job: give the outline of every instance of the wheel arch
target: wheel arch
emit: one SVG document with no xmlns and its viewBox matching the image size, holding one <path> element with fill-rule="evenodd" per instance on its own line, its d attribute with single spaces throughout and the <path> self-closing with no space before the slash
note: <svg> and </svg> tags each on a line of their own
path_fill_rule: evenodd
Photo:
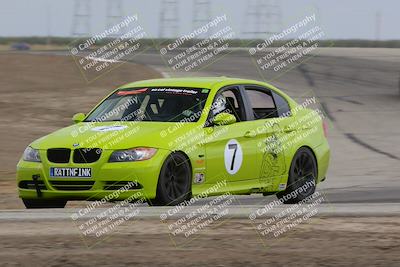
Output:
<svg viewBox="0 0 400 267">
<path fill-rule="evenodd" d="M 191 172 L 191 176 L 193 176 L 193 168 L 192 163 L 190 158 L 184 151 L 180 150 L 173 150 L 175 151 L 170 151 L 172 152 L 168 155 L 171 155 L 175 153 L 179 153 L 183 155 L 187 160 L 188 161 Z M 192 179 L 194 178 L 192 177 L 191 177 Z"/>
<path fill-rule="evenodd" d="M 164 160 L 164 162 L 170 156 L 174 154 L 178 154 L 178 153 L 182 155 L 186 158 L 189 165 L 190 171 L 190 191 L 192 191 L 193 177 L 193 168 L 192 163 L 190 158 L 184 151 L 180 150 L 174 150 L 170 152 Z M 161 170 L 160 171 L 161 173 Z M 157 182 L 158 184 L 158 181 Z"/>
<path fill-rule="evenodd" d="M 163 197 L 162 196 L 160 201 L 159 197 L 160 183 L 160 176 L 161 178 L 163 168 L 167 161 L 174 155 L 178 154 L 184 157 L 188 162 L 189 172 L 190 176 L 189 187 L 189 193 L 188 197 L 190 198 L 192 195 L 193 172 L 193 169 L 192 164 L 189 157 L 184 151 L 178 150 L 174 150 L 167 153 L 167 154 L 161 166 L 157 181 L 156 192 L 155 198 L 150 200 L 148 203 L 150 204 L 148 205 L 157 205 L 155 206 L 162 205 L 170 205 L 164 203 Z"/>
<path fill-rule="evenodd" d="M 311 147 L 307 145 L 302 145 L 304 146 L 301 146 L 297 149 L 292 158 L 292 162 L 293 160 L 294 155 L 296 155 L 296 154 L 301 148 L 305 148 L 309 150 L 312 154 L 315 160 L 316 164 L 316 170 L 317 174 L 316 181 L 318 184 L 319 178 L 318 180 L 319 176 L 319 171 L 318 167 L 319 169 L 318 159 L 315 152 Z"/>
</svg>

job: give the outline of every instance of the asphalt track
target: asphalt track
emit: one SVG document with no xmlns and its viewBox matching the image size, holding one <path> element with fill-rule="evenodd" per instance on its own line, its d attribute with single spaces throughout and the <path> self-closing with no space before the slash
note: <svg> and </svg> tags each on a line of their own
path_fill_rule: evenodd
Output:
<svg viewBox="0 0 400 267">
<path fill-rule="evenodd" d="M 323 217 L 390 217 L 400 215 L 400 206 L 396 203 L 386 203 L 384 208 L 378 203 L 366 205 L 362 204 L 349 204 L 320 204 L 317 206 L 318 216 Z M 70 208 L 68 209 L 25 210 L 6 210 L 0 211 L 0 221 L 19 221 L 56 220 L 72 220 L 73 214 L 78 212 L 82 209 Z M 265 207 L 265 205 L 255 204 L 243 205 L 241 202 L 241 205 L 232 205 L 228 206 L 229 212 L 228 218 L 248 219 L 249 215 Z M 134 209 L 139 213 L 131 219 L 156 219 L 160 220 L 160 215 L 165 214 L 174 207 L 154 207 L 140 206 Z M 206 214 L 203 212 L 199 211 L 199 205 L 187 207 L 181 211 L 171 214 L 167 219 L 178 219 L 192 212 L 199 214 Z M 276 216 L 283 211 L 288 208 L 288 205 L 282 205 L 269 210 L 265 216 L 259 218 Z M 107 210 L 106 208 L 98 208 L 93 212 L 79 219 L 88 220 L 97 217 L 103 212 Z"/>
<path fill-rule="evenodd" d="M 341 215 L 370 215 L 374 213 L 379 216 L 388 215 L 400 215 L 399 205 L 400 199 L 400 148 L 399 144 L 400 126 L 399 120 L 400 114 L 400 72 L 399 68 L 400 58 L 400 49 L 373 49 L 321 48 L 304 58 L 291 67 L 279 72 L 259 70 L 247 52 L 237 51 L 227 54 L 203 68 L 188 72 L 176 72 L 165 64 L 165 60 L 156 52 L 146 52 L 133 58 L 133 62 L 147 65 L 160 71 L 166 76 L 226 76 L 248 78 L 267 81 L 277 86 L 299 101 L 305 97 L 316 96 L 330 121 L 329 140 L 332 152 L 329 172 L 326 180 L 317 187 L 325 196 L 325 204 L 322 204 L 322 213 Z M 63 209 L 65 210 L 29 211 L 0 211 L 0 219 L 5 220 L 42 219 L 47 217 L 65 219 L 76 209 Z M 274 196 L 264 197 L 260 195 L 240 196 L 241 207 L 233 207 L 239 217 L 247 215 L 249 210 L 262 206 L 276 198 Z M 158 216 L 163 209 L 143 206 L 141 216 Z"/>
</svg>

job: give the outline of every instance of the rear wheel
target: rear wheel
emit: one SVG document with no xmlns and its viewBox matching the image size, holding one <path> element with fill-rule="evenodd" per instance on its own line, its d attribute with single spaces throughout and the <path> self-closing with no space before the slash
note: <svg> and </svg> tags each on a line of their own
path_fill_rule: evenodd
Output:
<svg viewBox="0 0 400 267">
<path fill-rule="evenodd" d="M 166 159 L 162 167 L 158 181 L 157 192 L 155 200 L 150 201 L 149 205 L 177 205 L 185 200 L 190 199 L 191 195 L 191 179 L 192 181 L 191 168 L 188 159 L 181 153 L 173 153 Z"/>
<path fill-rule="evenodd" d="M 310 149 L 303 147 L 298 150 L 293 158 L 289 172 L 288 185 L 285 191 L 280 192 L 276 195 L 283 203 L 288 204 L 294 204 L 299 202 L 303 200 L 312 195 L 315 191 L 316 186 L 317 170 L 317 165 L 316 160 L 313 154 Z"/>
<path fill-rule="evenodd" d="M 22 199 L 22 200 L 24 204 L 27 209 L 34 209 L 53 208 L 64 208 L 67 202 L 67 200 L 61 200 L 37 199 Z"/>
</svg>

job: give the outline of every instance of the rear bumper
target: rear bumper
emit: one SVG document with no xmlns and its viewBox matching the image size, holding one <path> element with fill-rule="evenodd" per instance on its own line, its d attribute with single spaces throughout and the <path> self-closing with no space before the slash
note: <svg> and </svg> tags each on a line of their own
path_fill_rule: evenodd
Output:
<svg viewBox="0 0 400 267">
<path fill-rule="evenodd" d="M 318 163 L 318 176 L 317 183 L 324 181 L 326 179 L 330 158 L 330 148 L 328 142 L 326 141 L 321 145 L 313 149 L 314 152 L 316 156 Z"/>
<path fill-rule="evenodd" d="M 151 199 L 155 198 L 159 174 L 163 163 L 170 151 L 160 149 L 152 159 L 144 161 L 116 163 L 100 162 L 93 164 L 65 164 L 64 167 L 90 167 L 93 169 L 91 178 L 58 178 L 50 177 L 49 167 L 55 166 L 59 168 L 60 164 L 52 164 L 48 162 L 39 163 L 20 160 L 17 166 L 17 181 L 19 197 L 27 199 L 35 199 L 39 198 L 48 199 L 87 200 L 101 200 L 106 198 L 108 200 L 121 200 L 138 196 L 142 196 L 147 199 Z M 35 183 L 33 179 L 34 174 L 38 176 L 38 183 L 41 194 L 38 194 Z"/>
</svg>

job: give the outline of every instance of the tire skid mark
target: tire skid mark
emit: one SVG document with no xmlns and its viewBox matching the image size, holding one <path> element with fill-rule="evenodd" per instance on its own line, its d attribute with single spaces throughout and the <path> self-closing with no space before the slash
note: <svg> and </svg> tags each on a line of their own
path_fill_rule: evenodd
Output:
<svg viewBox="0 0 400 267">
<path fill-rule="evenodd" d="M 363 76 L 359 77 L 353 75 L 349 77 L 345 77 L 342 73 L 330 73 L 331 80 L 334 80 L 342 82 L 347 82 L 360 85 L 364 85 L 388 88 L 393 88 L 394 85 L 383 82 L 378 81 L 375 79 L 371 79 L 367 76 Z M 363 65 L 350 65 L 336 62 L 338 60 L 333 60 L 328 64 L 337 64 L 335 65 L 339 70 L 341 67 L 345 68 L 356 69 L 358 70 L 357 74 L 361 72 L 372 71 L 375 73 L 388 73 L 395 74 L 394 67 L 390 68 L 377 67 L 373 67 L 368 61 L 363 60 Z M 314 77 L 325 77 L 326 73 L 320 66 L 327 66 L 327 63 L 318 61 L 323 60 L 327 57 L 321 56 L 315 56 L 313 60 L 308 63 L 310 67 L 307 71 L 314 74 Z M 346 59 L 346 63 L 348 60 L 344 57 L 333 57 L 340 59 Z M 389 81 L 386 78 L 385 81 Z"/>
<path fill-rule="evenodd" d="M 314 80 L 310 74 L 309 70 L 305 67 L 307 66 L 303 64 L 301 64 L 297 67 L 301 73 L 304 77 L 308 84 L 313 87 L 315 86 L 315 84 Z"/>
<path fill-rule="evenodd" d="M 398 81 L 398 89 L 399 91 L 398 92 L 400 96 L 400 74 L 399 72 Z"/>
<path fill-rule="evenodd" d="M 338 100 L 339 100 L 350 103 L 360 105 L 364 105 L 363 103 L 356 100 L 348 99 L 343 96 L 334 96 L 336 97 L 332 97 L 334 98 Z"/>
<path fill-rule="evenodd" d="M 348 138 L 355 143 L 360 145 L 372 151 L 386 156 L 392 159 L 400 160 L 400 158 L 395 155 L 392 154 L 381 150 L 375 147 L 374 147 L 358 138 L 354 134 L 350 133 L 344 133 L 347 138 Z"/>
<path fill-rule="evenodd" d="M 333 116 L 329 110 L 327 104 L 324 102 L 320 101 L 320 104 L 325 114 L 328 118 L 330 121 L 335 122 L 336 120 L 334 116 L 333 118 Z"/>
</svg>

